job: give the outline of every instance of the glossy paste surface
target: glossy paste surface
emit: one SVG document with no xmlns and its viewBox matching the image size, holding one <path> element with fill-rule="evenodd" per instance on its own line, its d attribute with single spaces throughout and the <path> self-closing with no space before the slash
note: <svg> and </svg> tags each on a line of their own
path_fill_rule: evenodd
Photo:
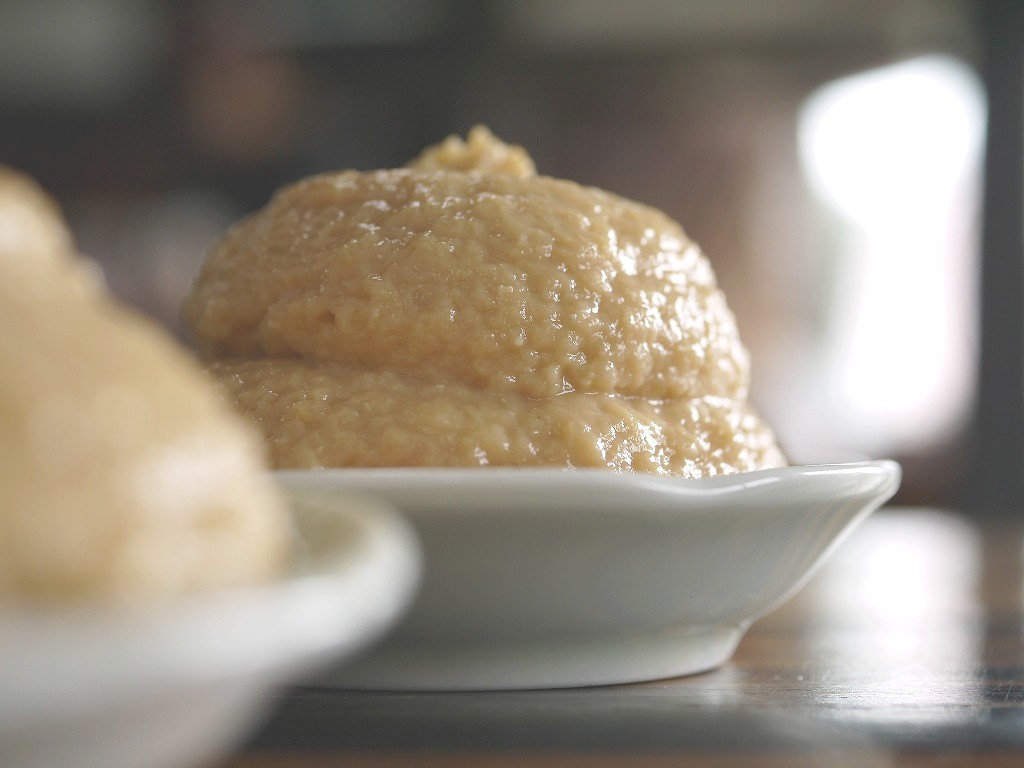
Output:
<svg viewBox="0 0 1024 768">
<path fill-rule="evenodd" d="M 749 360 L 708 260 L 678 225 L 659 211 L 594 188 L 536 175 L 530 157 L 478 128 L 464 141 L 452 138 L 426 151 L 406 168 L 363 173 L 350 171 L 313 177 L 281 190 L 265 208 L 238 224 L 211 253 L 183 310 L 187 322 L 227 392 L 266 434 L 276 466 L 540 465 L 593 466 L 696 477 L 783 464 L 771 433 L 746 404 Z"/>
</svg>

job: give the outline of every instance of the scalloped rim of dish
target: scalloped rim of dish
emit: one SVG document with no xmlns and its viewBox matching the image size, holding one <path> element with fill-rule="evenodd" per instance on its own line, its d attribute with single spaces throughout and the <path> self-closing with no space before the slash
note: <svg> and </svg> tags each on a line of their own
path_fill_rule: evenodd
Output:
<svg viewBox="0 0 1024 768">
<path fill-rule="evenodd" d="M 902 473 L 894 461 L 788 467 L 695 480 L 610 472 L 598 469 L 512 468 L 449 469 L 396 468 L 278 471 L 275 477 L 296 498 L 329 500 L 336 494 L 356 491 L 378 495 L 394 504 L 411 521 L 423 544 L 426 569 L 420 594 L 403 621 L 382 645 L 350 666 L 320 675 L 317 684 L 345 687 L 418 690 L 547 688 L 642 681 L 705 671 L 728 661 L 748 625 L 792 596 L 858 523 L 895 493 Z"/>
<path fill-rule="evenodd" d="M 341 490 L 378 495 L 397 505 L 404 512 L 427 512 L 464 511 L 468 505 L 476 505 L 476 511 L 513 511 L 527 506 L 542 505 L 552 509 L 572 509 L 590 505 L 590 501 L 576 496 L 551 496 L 552 492 L 577 490 L 581 481 L 587 482 L 590 490 L 600 490 L 607 503 L 620 503 L 636 490 L 641 490 L 669 503 L 688 498 L 701 498 L 725 501 L 726 496 L 757 490 L 759 494 L 784 492 L 792 493 L 794 480 L 828 477 L 834 480 L 834 486 L 852 493 L 861 492 L 866 488 L 891 495 L 897 490 L 901 477 L 900 464 L 891 460 L 868 460 L 849 463 L 788 466 L 695 479 L 633 473 L 623 473 L 595 468 L 509 467 L 454 468 L 321 468 L 305 470 L 277 470 L 271 474 L 288 490 Z M 819 492 L 815 486 L 803 486 L 809 494 Z M 512 495 L 495 496 L 495 492 Z"/>
</svg>

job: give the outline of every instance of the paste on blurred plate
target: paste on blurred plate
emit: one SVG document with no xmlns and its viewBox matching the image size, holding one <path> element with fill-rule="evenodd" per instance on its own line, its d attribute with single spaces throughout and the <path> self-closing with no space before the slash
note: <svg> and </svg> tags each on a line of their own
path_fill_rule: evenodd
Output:
<svg viewBox="0 0 1024 768">
<path fill-rule="evenodd" d="M 226 395 L 263 431 L 277 468 L 369 466 L 525 466 L 597 467 L 697 478 L 783 465 L 773 434 L 747 402 L 750 362 L 708 260 L 677 224 L 659 211 L 604 191 L 538 175 L 529 156 L 477 126 L 464 142 L 453 136 L 401 169 L 323 174 L 282 189 L 265 208 L 237 224 L 211 252 L 184 306 L 183 317 Z"/>
<path fill-rule="evenodd" d="M 266 580 L 283 565 L 289 533 L 283 505 L 262 469 L 259 445 L 210 385 L 200 368 L 161 331 L 112 302 L 86 260 L 77 256 L 57 208 L 32 181 L 0 167 L 0 335 L 0 602 L 96 597 L 132 600 Z"/>
</svg>

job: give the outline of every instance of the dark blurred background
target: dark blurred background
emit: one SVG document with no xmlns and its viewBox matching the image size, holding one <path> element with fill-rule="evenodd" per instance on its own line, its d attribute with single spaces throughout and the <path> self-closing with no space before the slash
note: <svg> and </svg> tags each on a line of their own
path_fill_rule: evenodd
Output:
<svg viewBox="0 0 1024 768">
<path fill-rule="evenodd" d="M 101 264 L 114 291 L 178 333 L 177 308 L 203 253 L 234 219 L 263 204 L 282 183 L 324 170 L 399 166 L 426 145 L 480 123 L 532 152 L 542 173 L 600 186 L 664 209 L 679 220 L 710 256 L 754 358 L 753 396 L 797 463 L 892 455 L 905 463 L 904 502 L 1012 507 L 1021 502 L 1022 428 L 1020 237 L 1020 194 L 1021 3 L 954 0 L 524 0 L 517 2 L 438 0 L 215 0 L 204 2 L 101 0 L 4 0 L 0 5 L 0 160 L 35 176 L 62 204 L 81 249 Z M 998 124 L 1002 139 L 985 141 Z"/>
</svg>

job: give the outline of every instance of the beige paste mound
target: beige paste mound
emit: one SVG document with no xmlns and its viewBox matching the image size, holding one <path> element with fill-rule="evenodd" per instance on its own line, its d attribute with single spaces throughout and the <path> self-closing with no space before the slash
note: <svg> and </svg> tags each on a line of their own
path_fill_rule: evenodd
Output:
<svg viewBox="0 0 1024 768">
<path fill-rule="evenodd" d="M 87 260 L 75 257 L 73 243 L 56 203 L 30 178 L 0 165 L 0 272 L 8 283 L 16 280 L 28 286 L 32 280 L 44 283 L 59 279 L 68 288 L 86 294 L 99 292 L 103 279 Z"/>
<path fill-rule="evenodd" d="M 337 466 L 519 466 L 607 467 L 615 470 L 698 477 L 749 470 L 778 455 L 771 435 L 746 403 L 714 396 L 658 401 L 601 394 L 576 393 L 537 400 L 514 394 L 496 399 L 491 393 L 458 383 L 425 384 L 393 372 L 370 371 L 290 360 L 236 361 L 215 362 L 210 366 L 228 397 L 260 424 L 267 435 L 272 460 L 280 469 Z"/>
<path fill-rule="evenodd" d="M 266 580 L 284 564 L 288 529 L 282 502 L 261 471 L 261 451 L 243 425 L 224 406 L 200 369 L 167 336 L 106 298 L 84 261 L 71 252 L 71 240 L 54 206 L 33 183 L 0 168 L 0 328 L 0 398 L 0 602 L 92 597 L 135 599 Z"/>
<path fill-rule="evenodd" d="M 216 366 L 228 393 L 268 436 L 276 466 L 538 465 L 596 466 L 697 477 L 780 465 L 783 461 L 770 432 L 746 404 L 749 360 L 708 261 L 679 225 L 658 211 L 600 190 L 536 175 L 529 156 L 478 127 L 465 142 L 453 137 L 426 151 L 405 169 L 324 174 L 282 189 L 265 208 L 235 226 L 211 253 L 182 312 L 206 358 L 256 359 L 266 362 Z"/>
</svg>

